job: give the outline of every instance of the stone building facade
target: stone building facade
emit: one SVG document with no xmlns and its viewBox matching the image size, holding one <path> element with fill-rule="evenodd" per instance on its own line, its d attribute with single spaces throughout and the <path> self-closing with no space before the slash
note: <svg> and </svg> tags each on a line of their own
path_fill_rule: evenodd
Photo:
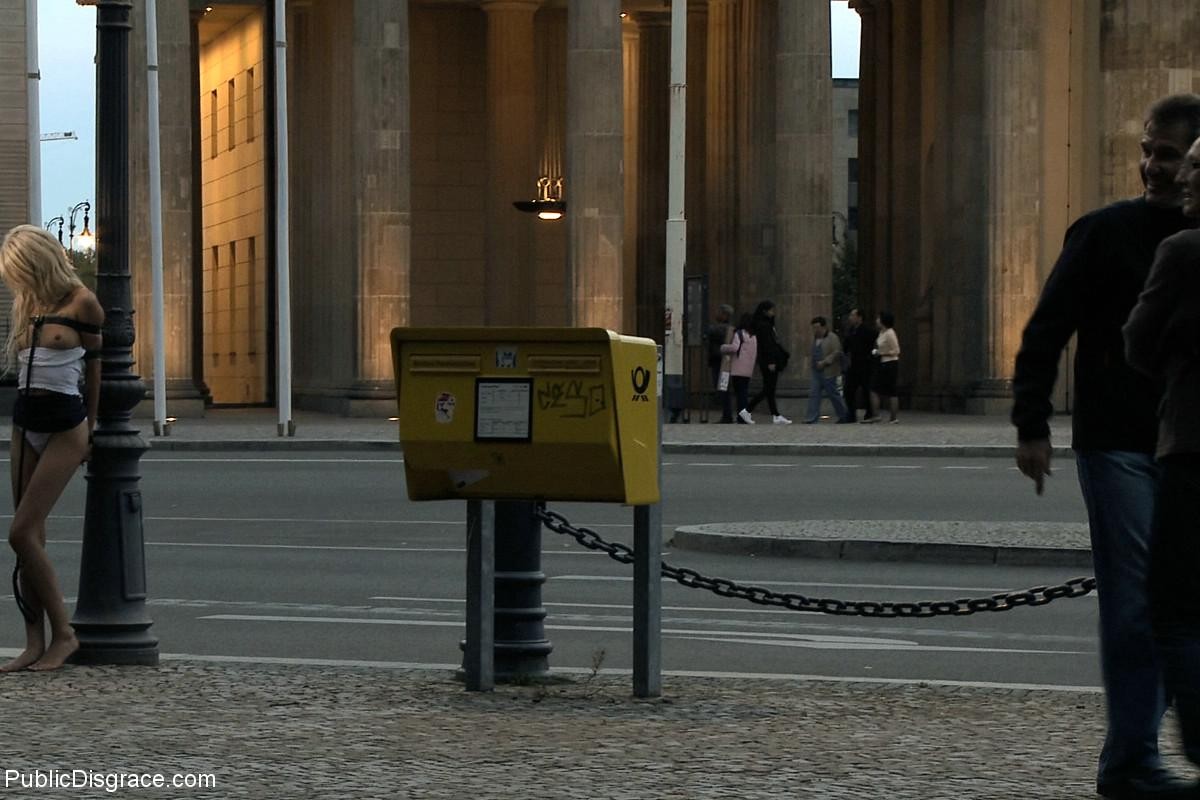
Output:
<svg viewBox="0 0 1200 800">
<path fill-rule="evenodd" d="M 1007 410 L 1011 375 L 1022 329 L 1057 255 L 1069 221 L 1110 201 L 1141 194 L 1137 165 L 1144 110 L 1159 97 L 1178 92 L 1200 92 L 1200 63 L 1195 56 L 1200 18 L 1190 0 L 982 0 L 850 0 L 862 18 L 862 66 L 860 74 L 860 291 L 867 307 L 894 309 L 903 349 L 901 380 L 917 406 L 986 412 Z M 1070 381 L 1062 380 L 1056 407 L 1070 407 Z"/>
<path fill-rule="evenodd" d="M 291 276 L 295 405 L 350 414 L 387 414 L 393 409 L 388 331 L 396 325 L 599 325 L 662 339 L 668 156 L 670 5 L 657 0 L 291 0 L 287 4 Z M 863 19 L 857 169 L 860 306 L 894 310 L 904 351 L 901 382 L 915 405 L 980 412 L 1002 409 L 1018 337 L 1070 219 L 1113 198 L 1136 193 L 1136 142 L 1145 105 L 1166 92 L 1200 89 L 1193 53 L 1200 23 L 1188 0 L 852 0 Z M 270 404 L 275 400 L 275 265 L 273 4 L 259 0 L 158 3 L 165 231 L 166 378 L 173 413 L 208 402 Z M 803 353 L 811 316 L 831 313 L 830 237 L 833 143 L 828 2 L 824 0 L 693 0 L 688 3 L 687 275 L 707 277 L 709 303 L 747 309 L 766 296 L 777 301 L 784 340 Z M 0 231 L 20 221 L 23 140 L 21 0 L 0 0 Z M 150 379 L 144 8 L 137 2 L 132 46 L 134 254 L 139 370 Z M 568 215 L 555 223 L 517 212 L 511 203 L 535 198 L 541 185 L 562 189 Z"/>
</svg>

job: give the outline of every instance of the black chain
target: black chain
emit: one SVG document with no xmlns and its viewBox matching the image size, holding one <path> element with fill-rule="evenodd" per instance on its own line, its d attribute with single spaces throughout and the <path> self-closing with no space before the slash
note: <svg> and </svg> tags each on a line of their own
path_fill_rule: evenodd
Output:
<svg viewBox="0 0 1200 800">
<path fill-rule="evenodd" d="M 707 590 L 721 596 L 743 599 L 756 604 L 835 615 L 881 618 L 923 618 L 941 616 L 962 616 L 984 611 L 1001 612 L 1024 606 L 1041 606 L 1058 599 L 1081 597 L 1096 590 L 1095 577 L 1073 578 L 1060 585 L 1035 587 L 1022 591 L 997 594 L 986 597 L 939 601 L 902 602 L 852 601 L 823 598 L 812 598 L 789 592 L 776 592 L 762 587 L 741 585 L 729 579 L 708 577 L 694 570 L 662 562 L 662 574 L 687 587 Z M 572 525 L 565 517 L 538 504 L 536 515 L 547 528 L 556 533 L 570 536 L 589 549 L 604 552 L 619 563 L 630 564 L 634 561 L 634 550 L 627 545 L 605 541 L 593 530 Z"/>
</svg>

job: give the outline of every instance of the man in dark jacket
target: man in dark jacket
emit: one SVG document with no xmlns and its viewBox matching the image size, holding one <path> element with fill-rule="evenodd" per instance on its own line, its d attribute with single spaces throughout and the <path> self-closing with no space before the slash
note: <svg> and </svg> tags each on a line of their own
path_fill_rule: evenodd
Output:
<svg viewBox="0 0 1200 800">
<path fill-rule="evenodd" d="M 1154 459 L 1158 393 L 1151 379 L 1135 372 L 1126 364 L 1121 329 L 1141 290 L 1159 242 L 1190 225 L 1180 210 L 1180 190 L 1174 179 L 1189 146 L 1200 134 L 1200 95 L 1175 95 L 1159 101 L 1149 111 L 1142 136 L 1140 171 L 1145 190 L 1141 198 L 1121 201 L 1084 216 L 1069 228 L 1062 251 L 1024 331 L 1014 373 L 1012 420 L 1018 431 L 1017 464 L 1041 494 L 1050 469 L 1049 415 L 1060 355 L 1071 335 L 1077 334 L 1073 441 L 1080 484 L 1088 512 L 1099 597 L 1101 664 L 1108 705 L 1108 730 L 1097 773 L 1097 793 L 1109 798 L 1198 797 L 1196 785 L 1171 775 L 1161 764 L 1157 741 L 1165 703 L 1161 670 L 1154 653 L 1146 581 L 1158 472 Z"/>
<path fill-rule="evenodd" d="M 1163 376 L 1165 389 L 1161 405 L 1157 456 L 1161 471 L 1149 576 L 1149 590 L 1155 640 L 1169 695 L 1174 697 L 1185 753 L 1195 765 L 1200 765 L 1200 597 L 1195 590 L 1196 577 L 1200 574 L 1200 538 L 1195 533 L 1200 506 L 1200 336 L 1200 230 L 1192 229 L 1173 235 L 1160 244 L 1152 270 L 1141 295 L 1124 328 L 1127 359 L 1132 366 L 1150 376 Z M 1200 220 L 1200 138 L 1188 153 L 1177 180 L 1183 188 L 1183 211 L 1191 220 Z"/>
<path fill-rule="evenodd" d="M 860 309 L 854 308 L 849 313 L 847 327 L 844 332 L 843 341 L 844 350 L 848 357 L 849 363 L 843 374 L 843 392 L 847 413 L 842 422 L 851 423 L 857 421 L 857 411 L 860 406 L 859 398 L 861 394 L 861 406 L 866 412 L 866 416 L 870 417 L 870 398 L 871 374 L 874 361 L 872 350 L 874 349 L 877 332 L 864 325 L 864 319 Z"/>
</svg>

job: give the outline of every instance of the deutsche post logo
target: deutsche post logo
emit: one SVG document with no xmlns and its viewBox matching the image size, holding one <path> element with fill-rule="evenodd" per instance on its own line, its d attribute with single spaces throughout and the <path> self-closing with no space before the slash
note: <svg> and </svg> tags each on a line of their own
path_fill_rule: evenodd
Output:
<svg viewBox="0 0 1200 800">
<path fill-rule="evenodd" d="M 633 402 L 649 402 L 649 398 L 645 394 L 651 379 L 651 372 L 644 367 L 640 366 L 631 371 L 632 386 L 634 391 Z"/>
</svg>

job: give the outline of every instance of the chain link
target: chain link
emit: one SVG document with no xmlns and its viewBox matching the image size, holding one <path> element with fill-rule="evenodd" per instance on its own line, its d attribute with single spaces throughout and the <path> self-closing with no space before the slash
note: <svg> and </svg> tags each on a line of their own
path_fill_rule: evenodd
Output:
<svg viewBox="0 0 1200 800">
<path fill-rule="evenodd" d="M 708 577 L 694 570 L 662 562 L 662 574 L 687 587 L 707 590 L 721 596 L 746 600 L 756 604 L 831 615 L 879 618 L 926 618 L 940 616 L 963 616 L 981 612 L 1002 612 L 1025 606 L 1041 606 L 1058 599 L 1082 597 L 1096 590 L 1095 577 L 1073 578 L 1060 585 L 1034 587 L 1023 591 L 995 594 L 988 597 L 937 601 L 904 602 L 852 601 L 824 598 L 811 598 L 800 594 L 775 592 L 762 587 L 741 585 L 729 579 Z M 535 514 L 550 531 L 575 538 L 584 547 L 605 553 L 622 564 L 631 564 L 634 560 L 634 550 L 627 545 L 605 541 L 593 530 L 572 525 L 565 517 L 538 504 Z"/>
</svg>

